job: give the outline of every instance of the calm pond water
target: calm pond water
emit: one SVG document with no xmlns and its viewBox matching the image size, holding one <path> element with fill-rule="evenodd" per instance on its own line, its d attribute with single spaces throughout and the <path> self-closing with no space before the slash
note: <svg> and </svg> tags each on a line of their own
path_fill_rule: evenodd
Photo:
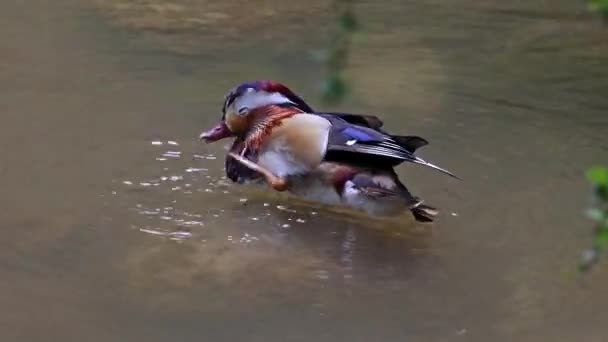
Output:
<svg viewBox="0 0 608 342">
<path fill-rule="evenodd" d="M 272 78 L 283 81 L 319 108 L 316 87 L 324 72 L 308 53 L 327 42 L 328 3 L 318 0 L 284 10 L 279 1 L 198 3 L 178 0 L 173 7 L 155 7 L 155 1 L 101 1 L 97 7 L 86 1 L 8 1 L 0 4 L 0 109 L 2 237 L 0 244 L 0 341 L 579 341 L 608 341 L 608 264 L 604 263 L 582 284 L 573 273 L 580 251 L 589 245 L 591 223 L 583 216 L 591 194 L 582 174 L 588 166 L 608 162 L 608 68 L 608 34 L 578 1 L 451 1 L 361 1 L 358 9 L 366 32 L 354 48 L 349 74 L 355 93 L 339 109 L 379 114 L 392 131 L 422 135 L 432 142 L 420 154 L 459 174 L 463 183 L 413 165 L 398 168 L 409 188 L 443 211 L 435 225 L 417 225 L 408 218 L 379 222 L 301 203 L 263 191 L 235 186 L 223 179 L 224 144 L 204 145 L 195 140 L 201 130 L 217 121 L 223 95 L 233 85 L 247 79 Z M 188 21 L 202 26 L 176 27 L 185 13 L 208 16 Z"/>
</svg>

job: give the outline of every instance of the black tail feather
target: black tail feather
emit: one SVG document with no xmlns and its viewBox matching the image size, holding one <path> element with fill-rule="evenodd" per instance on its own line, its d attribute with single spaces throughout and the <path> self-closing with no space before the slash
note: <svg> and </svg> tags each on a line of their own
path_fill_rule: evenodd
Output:
<svg viewBox="0 0 608 342">
<path fill-rule="evenodd" d="M 417 222 L 433 222 L 435 218 L 438 214 L 439 212 L 436 208 L 420 203 L 415 207 L 411 209 L 413 215 Z"/>
<path fill-rule="evenodd" d="M 429 144 L 427 140 L 421 137 L 415 136 L 402 136 L 392 135 L 391 138 L 396 141 L 399 145 L 407 150 L 413 154 L 419 148 Z"/>
</svg>

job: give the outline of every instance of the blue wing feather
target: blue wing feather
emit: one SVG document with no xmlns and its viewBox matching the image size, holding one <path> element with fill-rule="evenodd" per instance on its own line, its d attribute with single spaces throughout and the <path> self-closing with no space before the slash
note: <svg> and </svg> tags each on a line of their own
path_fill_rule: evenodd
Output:
<svg viewBox="0 0 608 342">
<path fill-rule="evenodd" d="M 368 133 L 353 127 L 348 127 L 344 129 L 341 133 L 349 137 L 358 141 L 365 142 L 374 141 L 378 140 L 376 138 Z"/>
<path fill-rule="evenodd" d="M 453 177 L 458 178 L 458 177 L 446 170 L 424 160 L 414 154 L 415 148 L 408 149 L 401 145 L 389 135 L 372 129 L 367 127 L 358 126 L 347 123 L 345 121 L 335 118 L 331 121 L 334 129 L 333 134 L 330 131 L 330 139 L 328 147 L 328 151 L 334 154 L 340 151 L 344 151 L 348 153 L 364 154 L 370 156 L 377 156 L 383 158 L 388 158 L 406 161 L 427 166 L 436 169 Z M 420 141 L 426 143 L 425 139 Z"/>
</svg>

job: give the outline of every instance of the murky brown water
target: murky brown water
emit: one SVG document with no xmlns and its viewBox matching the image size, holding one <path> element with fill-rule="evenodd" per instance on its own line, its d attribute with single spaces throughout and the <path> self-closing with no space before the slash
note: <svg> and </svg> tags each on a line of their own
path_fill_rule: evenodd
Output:
<svg viewBox="0 0 608 342">
<path fill-rule="evenodd" d="M 196 6 L 188 25 L 154 28 L 158 7 L 142 12 L 124 5 L 129 1 L 102 1 L 101 8 L 79 0 L 54 1 L 4 1 L 0 6 L 0 82 L 1 202 L 0 283 L 0 341 L 607 341 L 608 333 L 607 265 L 603 263 L 583 287 L 573 273 L 579 252 L 589 244 L 590 224 L 583 215 L 590 194 L 582 174 L 589 165 L 608 162 L 608 97 L 608 33 L 575 1 L 472 1 L 362 2 L 359 7 L 367 34 L 354 48 L 350 76 L 355 82 L 355 95 L 341 109 L 380 114 L 393 131 L 420 134 L 432 142 L 420 153 L 466 179 L 461 183 L 421 168 L 403 166 L 398 170 L 411 188 L 444 211 L 434 226 L 418 226 L 409 220 L 378 222 L 298 203 L 273 194 L 237 187 L 223 180 L 223 145 L 203 145 L 195 140 L 199 132 L 217 119 L 223 95 L 229 87 L 245 79 L 274 78 L 286 82 L 318 107 L 315 85 L 323 73 L 307 52 L 324 44 L 327 2 L 317 1 L 283 11 L 279 2 L 266 1 L 261 8 L 244 2 L 212 3 L 206 18 L 195 17 L 207 7 L 192 1 L 176 1 L 177 5 Z M 177 6 L 163 9 L 178 22 L 183 11 Z"/>
</svg>

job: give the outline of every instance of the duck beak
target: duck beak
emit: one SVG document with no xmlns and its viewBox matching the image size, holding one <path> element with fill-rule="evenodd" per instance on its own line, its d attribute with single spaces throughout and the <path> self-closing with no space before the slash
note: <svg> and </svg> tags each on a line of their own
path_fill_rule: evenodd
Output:
<svg viewBox="0 0 608 342">
<path fill-rule="evenodd" d="M 207 131 L 201 133 L 199 138 L 207 143 L 214 142 L 225 138 L 233 136 L 233 134 L 226 125 L 224 121 L 221 121 L 214 127 Z"/>
</svg>

